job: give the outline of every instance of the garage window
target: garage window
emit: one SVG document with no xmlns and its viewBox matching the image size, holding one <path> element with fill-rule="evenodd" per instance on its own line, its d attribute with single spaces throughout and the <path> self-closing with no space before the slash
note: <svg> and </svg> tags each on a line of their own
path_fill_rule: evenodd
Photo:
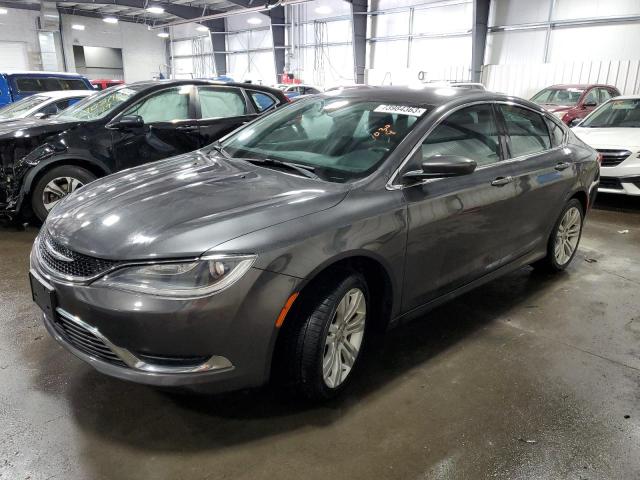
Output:
<svg viewBox="0 0 640 480">
<path fill-rule="evenodd" d="M 548 150 L 551 146 L 551 140 L 543 116 L 537 113 L 527 109 L 511 105 L 498 105 L 502 112 L 510 141 L 510 146 L 511 158 L 532 154 Z"/>
<path fill-rule="evenodd" d="M 479 166 L 494 163 L 499 160 L 499 144 L 497 126 L 491 105 L 485 104 L 461 109 L 451 114 L 435 128 L 422 145 L 422 158 L 425 160 L 436 155 L 459 155 L 476 161 Z"/>
</svg>

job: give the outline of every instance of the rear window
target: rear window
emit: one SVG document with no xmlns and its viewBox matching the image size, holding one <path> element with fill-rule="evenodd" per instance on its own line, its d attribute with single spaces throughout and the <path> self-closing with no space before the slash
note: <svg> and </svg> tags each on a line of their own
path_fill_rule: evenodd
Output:
<svg viewBox="0 0 640 480">
<path fill-rule="evenodd" d="M 62 90 L 84 90 L 88 89 L 87 85 L 80 79 L 68 78 L 44 77 L 23 77 L 14 77 L 14 84 L 19 92 L 40 92 Z"/>
</svg>

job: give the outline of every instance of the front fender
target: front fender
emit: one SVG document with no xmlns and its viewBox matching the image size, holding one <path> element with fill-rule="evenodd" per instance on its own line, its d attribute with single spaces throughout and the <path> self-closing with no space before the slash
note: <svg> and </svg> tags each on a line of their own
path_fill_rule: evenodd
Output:
<svg viewBox="0 0 640 480">
<path fill-rule="evenodd" d="M 81 166 L 86 165 L 89 170 L 102 173 L 100 175 L 106 175 L 112 173 L 105 163 L 95 158 L 83 158 L 76 156 L 72 156 L 68 155 L 58 155 L 42 159 L 35 162 L 30 162 L 29 165 L 25 165 L 27 169 L 23 173 L 21 179 L 21 185 L 16 204 L 16 211 L 20 210 L 23 204 L 24 199 L 28 198 L 37 179 L 42 173 L 48 169 L 61 165 L 70 164 Z"/>
</svg>

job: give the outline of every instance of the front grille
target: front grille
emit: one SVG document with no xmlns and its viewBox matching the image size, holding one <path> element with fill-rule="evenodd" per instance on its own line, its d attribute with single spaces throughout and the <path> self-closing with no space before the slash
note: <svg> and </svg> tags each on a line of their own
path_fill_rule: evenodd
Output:
<svg viewBox="0 0 640 480">
<path fill-rule="evenodd" d="M 55 321 L 56 331 L 69 343 L 77 349 L 89 355 L 118 366 L 126 367 L 126 364 L 97 336 L 80 324 L 68 318 L 63 314 L 57 314 Z"/>
<path fill-rule="evenodd" d="M 611 189 L 622 190 L 623 188 L 619 179 L 618 178 L 610 177 L 600 177 L 600 182 L 599 187 L 602 188 Z"/>
<path fill-rule="evenodd" d="M 50 272 L 67 277 L 74 277 L 82 279 L 92 278 L 103 273 L 117 265 L 118 261 L 100 259 L 75 252 L 58 243 L 46 230 L 41 233 L 38 247 L 39 259 Z"/>
<path fill-rule="evenodd" d="M 599 149 L 597 150 L 602 156 L 602 160 L 601 165 L 604 167 L 608 167 L 617 166 L 630 156 L 632 152 L 627 150 L 609 149 Z"/>
</svg>

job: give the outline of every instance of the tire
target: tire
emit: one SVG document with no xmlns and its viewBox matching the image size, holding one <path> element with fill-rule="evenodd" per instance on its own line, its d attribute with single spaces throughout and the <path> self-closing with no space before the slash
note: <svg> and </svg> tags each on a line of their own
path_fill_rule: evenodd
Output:
<svg viewBox="0 0 640 480">
<path fill-rule="evenodd" d="M 362 275 L 352 272 L 347 272 L 336 281 L 331 282 L 315 290 L 291 319 L 286 319 L 290 326 L 285 335 L 283 348 L 284 354 L 280 365 L 288 370 L 285 380 L 295 393 L 311 400 L 326 400 L 337 396 L 350 383 L 363 355 L 368 324 L 367 319 L 370 303 L 368 286 Z M 346 320 L 344 324 L 339 323 L 340 311 L 344 313 L 342 302 L 354 301 L 353 306 L 359 294 L 361 307 L 356 309 L 356 314 Z M 325 370 L 324 365 L 332 364 L 334 368 Z M 353 331 L 349 332 L 348 324 L 352 326 Z M 348 343 L 352 348 L 344 347 Z M 335 362 L 329 362 L 332 357 Z M 334 374 L 327 374 L 328 370 Z"/>
<path fill-rule="evenodd" d="M 50 209 L 58 202 L 53 200 L 57 197 L 62 198 L 76 189 L 96 179 L 95 175 L 83 168 L 73 165 L 63 165 L 53 168 L 46 172 L 37 182 L 31 193 L 31 204 L 33 212 L 39 220 L 44 221 L 48 214 Z M 50 187 L 46 193 L 45 190 L 52 183 L 60 189 L 61 195 L 55 195 Z M 45 196 L 53 201 L 45 204 Z"/>
<path fill-rule="evenodd" d="M 578 249 L 584 223 L 584 211 L 581 202 L 575 198 L 570 200 L 562 211 L 555 223 L 547 244 L 547 256 L 531 265 L 535 268 L 549 272 L 559 272 L 565 270 L 572 261 Z M 569 227 L 568 232 L 566 228 L 567 221 L 572 214 L 578 223 L 577 229 L 572 221 L 568 223 Z M 572 247 L 571 251 L 558 244 L 565 239 L 564 245 L 569 245 Z M 574 232 L 574 236 L 570 236 L 570 232 Z"/>
</svg>

